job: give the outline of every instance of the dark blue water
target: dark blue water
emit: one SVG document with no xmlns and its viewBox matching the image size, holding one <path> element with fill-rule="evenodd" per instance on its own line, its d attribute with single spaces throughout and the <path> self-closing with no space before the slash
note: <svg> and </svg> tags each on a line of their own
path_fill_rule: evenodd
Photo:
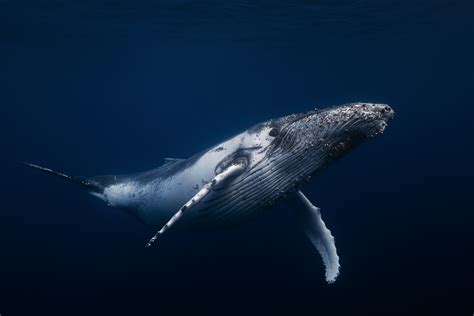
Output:
<svg viewBox="0 0 474 316">
<path fill-rule="evenodd" d="M 188 313 L 238 311 L 243 315 L 287 309 L 316 315 L 369 313 L 471 315 L 474 311 L 473 162 L 473 10 L 468 1 L 137 1 L 9 1 L 0 1 L 0 83 L 2 188 L 0 215 L 0 315 L 147 314 L 182 311 Z M 256 222 L 230 230 L 198 234 L 169 232 L 158 246 L 147 250 L 143 246 L 154 231 L 70 185 L 21 166 L 18 161 L 30 161 L 75 175 L 90 175 L 134 172 L 156 167 L 165 156 L 185 158 L 260 121 L 279 116 L 354 101 L 389 103 L 397 113 L 383 136 L 370 141 L 311 181 L 302 191 L 322 210 L 324 219 L 336 237 L 342 267 L 337 283 L 326 285 L 321 260 L 285 208 L 278 208 Z"/>
</svg>

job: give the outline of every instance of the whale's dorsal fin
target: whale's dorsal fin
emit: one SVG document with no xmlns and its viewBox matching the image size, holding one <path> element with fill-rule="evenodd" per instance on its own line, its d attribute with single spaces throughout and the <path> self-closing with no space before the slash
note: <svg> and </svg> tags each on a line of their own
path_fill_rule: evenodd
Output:
<svg viewBox="0 0 474 316">
<path fill-rule="evenodd" d="M 176 158 L 164 158 L 164 162 L 163 166 L 170 166 L 174 164 L 182 161 L 186 159 Z"/>
<path fill-rule="evenodd" d="M 246 168 L 246 164 L 240 162 L 236 162 L 238 163 L 231 164 L 225 168 L 213 178 L 210 182 L 206 184 L 187 202 L 174 214 L 171 218 L 150 240 L 145 247 L 150 247 L 154 243 L 158 236 L 162 234 L 167 230 L 174 224 L 188 211 L 197 204 L 214 189 L 221 183 L 225 180 L 233 176 L 235 176 L 243 172 Z"/>
<path fill-rule="evenodd" d="M 299 191 L 289 199 L 289 206 L 294 209 L 295 214 L 301 226 L 313 245 L 314 245 L 322 257 L 326 272 L 325 275 L 327 283 L 331 283 L 335 281 L 339 273 L 339 258 L 335 244 L 334 238 L 322 219 L 320 209 L 312 204 L 301 191 Z"/>
<path fill-rule="evenodd" d="M 182 161 L 186 159 L 176 158 L 164 158 L 165 163 L 172 163 Z"/>
<path fill-rule="evenodd" d="M 173 158 L 164 158 L 164 163 L 157 168 L 158 169 L 169 169 L 171 168 L 177 164 L 186 160 L 187 159 Z"/>
</svg>

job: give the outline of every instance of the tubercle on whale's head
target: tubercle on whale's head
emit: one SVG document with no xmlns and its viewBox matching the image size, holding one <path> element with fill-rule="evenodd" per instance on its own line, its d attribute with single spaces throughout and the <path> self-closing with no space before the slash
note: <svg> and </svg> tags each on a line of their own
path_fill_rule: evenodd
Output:
<svg viewBox="0 0 474 316">
<path fill-rule="evenodd" d="M 388 122 L 393 118 L 394 112 L 392 108 L 386 104 L 364 103 L 352 103 L 331 108 L 316 112 L 309 120 L 319 125 L 315 126 L 313 124 L 312 129 L 318 134 L 322 134 L 326 133 L 329 137 L 351 137 L 370 138 L 383 132 L 387 126 Z"/>
<path fill-rule="evenodd" d="M 317 111 L 308 117 L 307 130 L 322 146 L 319 150 L 333 158 L 337 158 L 348 152 L 357 145 L 370 138 L 383 133 L 388 123 L 394 117 L 394 112 L 392 108 L 386 104 L 364 103 L 352 103 Z"/>
<path fill-rule="evenodd" d="M 388 122 L 394 117 L 394 112 L 391 107 L 385 104 L 363 103 L 352 103 L 320 110 L 315 110 L 305 113 L 294 115 L 279 119 L 280 127 L 274 134 L 278 134 L 274 146 L 285 149 L 285 148 L 302 157 L 310 155 L 314 156 L 321 160 L 320 163 L 324 164 L 339 157 L 348 152 L 355 146 L 367 139 L 382 133 L 386 129 Z"/>
</svg>

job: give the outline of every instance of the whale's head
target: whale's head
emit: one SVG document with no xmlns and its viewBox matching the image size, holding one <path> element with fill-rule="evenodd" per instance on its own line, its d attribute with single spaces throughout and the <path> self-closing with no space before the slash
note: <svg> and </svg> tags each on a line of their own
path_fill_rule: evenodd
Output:
<svg viewBox="0 0 474 316">
<path fill-rule="evenodd" d="M 272 121 L 273 128 L 269 133 L 275 137 L 269 154 L 276 160 L 285 160 L 286 164 L 280 164 L 286 173 L 293 172 L 297 175 L 291 175 L 297 180 L 292 182 L 298 182 L 303 178 L 308 178 L 316 172 L 324 168 L 331 162 L 343 156 L 356 146 L 366 140 L 382 133 L 386 129 L 388 122 L 394 117 L 394 112 L 391 107 L 385 104 L 361 103 L 353 103 L 320 110 L 315 110 L 308 112 L 280 118 Z"/>
<path fill-rule="evenodd" d="M 298 142 L 305 144 L 309 142 L 313 144 L 314 149 L 321 155 L 327 156 L 329 158 L 338 158 L 349 152 L 353 148 L 357 145 L 368 139 L 383 133 L 389 122 L 394 117 L 394 112 L 392 108 L 385 104 L 355 103 L 310 112 L 288 125 L 289 130 L 293 129 L 298 134 Z"/>
</svg>

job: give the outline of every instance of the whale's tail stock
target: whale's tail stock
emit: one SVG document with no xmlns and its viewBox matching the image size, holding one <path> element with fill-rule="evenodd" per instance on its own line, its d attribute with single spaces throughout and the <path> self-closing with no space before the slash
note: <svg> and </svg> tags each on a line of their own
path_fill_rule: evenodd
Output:
<svg viewBox="0 0 474 316">
<path fill-rule="evenodd" d="M 43 172 L 60 178 L 74 184 L 78 185 L 90 193 L 96 196 L 100 197 L 103 193 L 105 186 L 99 182 L 89 178 L 83 177 L 72 176 L 68 175 L 43 167 L 31 163 L 25 162 L 21 163 L 27 166 L 39 170 Z"/>
</svg>

